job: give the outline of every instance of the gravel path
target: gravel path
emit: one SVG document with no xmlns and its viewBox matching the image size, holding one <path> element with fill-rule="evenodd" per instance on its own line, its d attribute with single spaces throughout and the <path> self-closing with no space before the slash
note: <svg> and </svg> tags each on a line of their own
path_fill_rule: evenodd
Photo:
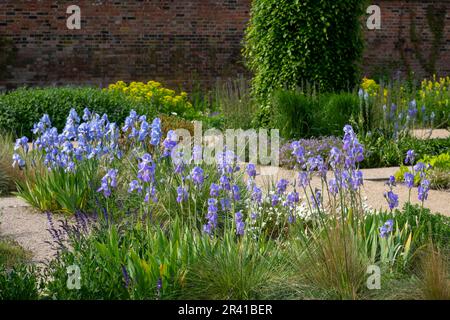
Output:
<svg viewBox="0 0 450 320">
<path fill-rule="evenodd" d="M 421 139 L 438 138 L 449 138 L 450 136 L 450 132 L 446 129 L 434 129 L 431 131 L 428 129 L 414 129 L 412 133 L 414 137 Z"/>
<path fill-rule="evenodd" d="M 47 230 L 48 224 L 46 215 L 33 209 L 21 199 L 14 197 L 0 197 L 0 234 L 15 240 L 24 248 L 27 249 L 33 253 L 32 262 L 37 263 L 43 263 L 50 259 L 54 256 L 55 252 L 46 241 L 52 241 L 51 236 Z"/>
</svg>

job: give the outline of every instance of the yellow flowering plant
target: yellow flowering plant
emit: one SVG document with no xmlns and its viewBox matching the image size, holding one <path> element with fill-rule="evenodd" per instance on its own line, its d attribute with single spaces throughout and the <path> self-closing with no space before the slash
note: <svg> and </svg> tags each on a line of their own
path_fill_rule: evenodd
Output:
<svg viewBox="0 0 450 320">
<path fill-rule="evenodd" d="M 435 119 L 435 123 L 438 127 L 443 126 L 448 126 L 449 122 L 450 100 L 450 76 L 437 78 L 435 74 L 431 79 L 424 79 L 421 84 L 420 90 L 418 92 L 419 99 L 421 104 L 425 106 L 432 112 Z"/>
<path fill-rule="evenodd" d="M 148 81 L 147 83 L 141 82 L 132 82 L 128 84 L 123 81 L 119 81 L 113 84 L 110 84 L 106 90 L 113 92 L 120 92 L 138 101 L 148 103 L 157 110 L 154 111 L 170 114 L 183 115 L 192 115 L 194 110 L 193 110 L 192 105 L 188 100 L 188 95 L 184 91 L 179 94 L 177 94 L 174 90 L 163 87 L 161 83 L 156 81 Z"/>
</svg>

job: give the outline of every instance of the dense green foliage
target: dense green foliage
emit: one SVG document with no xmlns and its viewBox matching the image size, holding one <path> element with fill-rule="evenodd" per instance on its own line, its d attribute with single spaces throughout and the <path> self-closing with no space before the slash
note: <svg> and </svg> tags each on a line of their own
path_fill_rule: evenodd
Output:
<svg viewBox="0 0 450 320">
<path fill-rule="evenodd" d="M 430 179 L 430 187 L 434 189 L 446 189 L 450 188 L 450 153 L 443 153 L 436 156 L 432 156 L 426 155 L 417 161 L 424 163 L 428 167 L 427 174 Z M 414 174 L 414 179 L 415 185 L 418 185 L 420 178 L 420 172 L 413 172 L 412 168 L 405 165 L 401 165 L 399 169 L 395 174 L 396 181 L 401 182 L 404 180 L 404 174 L 408 172 Z"/>
<path fill-rule="evenodd" d="M 22 264 L 15 266 L 11 269 L 7 269 L 0 264 L 0 300 L 35 300 L 39 298 L 39 289 L 40 283 L 38 277 L 38 273 L 35 267 Z"/>
<path fill-rule="evenodd" d="M 382 167 L 397 166 L 402 164 L 407 151 L 410 150 L 414 150 L 419 157 L 427 155 L 440 155 L 438 154 L 449 152 L 450 148 L 450 138 L 442 139 L 431 139 L 425 140 L 409 137 L 405 137 L 401 139 L 397 140 L 390 139 L 386 137 L 380 132 L 375 132 L 365 136 L 361 139 L 364 143 L 366 150 L 365 158 L 361 165 L 364 168 Z"/>
<path fill-rule="evenodd" d="M 255 95 L 263 101 L 275 89 L 285 87 L 293 89 L 307 82 L 316 84 L 322 91 L 329 91 L 353 88 L 359 80 L 358 63 L 361 59 L 363 44 L 361 29 L 361 17 L 363 13 L 365 1 L 361 0 L 345 0 L 341 1 L 327 0 L 255 0 L 252 4 L 250 23 L 246 31 L 244 52 L 250 69 L 254 72 L 253 87 Z"/>
<path fill-rule="evenodd" d="M 100 114 L 107 113 L 111 121 L 121 122 L 129 112 L 133 108 L 147 114 L 152 115 L 151 110 L 142 103 L 136 101 L 122 94 L 103 91 L 99 89 L 93 88 L 63 87 L 65 88 L 23 88 L 0 95 L 0 129 L 8 132 L 12 132 L 17 136 L 26 135 L 30 137 L 32 128 L 34 123 L 38 122 L 44 113 L 48 114 L 52 120 L 54 126 L 60 130 L 64 127 L 67 114 L 72 107 L 79 113 L 86 107 Z"/>
<path fill-rule="evenodd" d="M 357 117 L 359 110 L 359 100 L 357 96 L 351 93 L 329 94 L 323 94 L 317 95 L 311 94 L 307 94 L 297 91 L 278 90 L 274 93 L 273 102 L 273 111 L 271 117 L 271 126 L 279 129 L 282 137 L 288 139 L 296 139 L 306 137 L 328 136 L 335 135 L 340 136 L 343 126 L 349 123 L 350 118 Z"/>
</svg>

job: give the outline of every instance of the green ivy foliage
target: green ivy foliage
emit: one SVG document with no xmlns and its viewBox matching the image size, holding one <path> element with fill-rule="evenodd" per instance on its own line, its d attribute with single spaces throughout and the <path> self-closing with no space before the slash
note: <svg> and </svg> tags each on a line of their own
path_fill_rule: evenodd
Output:
<svg viewBox="0 0 450 320">
<path fill-rule="evenodd" d="M 359 63 L 363 52 L 362 23 L 361 18 L 364 12 L 366 0 L 254 0 L 252 5 L 250 22 L 246 31 L 244 53 L 248 66 L 254 72 L 253 87 L 253 92 L 260 101 L 267 101 L 274 89 L 284 88 L 293 89 L 306 83 L 314 84 L 323 91 L 337 91 L 354 87 L 358 83 L 359 73 Z"/>
</svg>

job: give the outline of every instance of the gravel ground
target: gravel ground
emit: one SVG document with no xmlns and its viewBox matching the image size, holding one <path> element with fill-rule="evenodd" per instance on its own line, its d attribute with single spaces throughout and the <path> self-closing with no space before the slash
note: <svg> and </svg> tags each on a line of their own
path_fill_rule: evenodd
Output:
<svg viewBox="0 0 450 320">
<path fill-rule="evenodd" d="M 15 240 L 24 248 L 27 249 L 33 253 L 32 262 L 40 264 L 45 262 L 53 257 L 55 252 L 46 241 L 52 241 L 51 236 L 47 230 L 48 226 L 47 218 L 45 214 L 34 210 L 22 200 L 14 197 L 8 197 L 4 198 L 0 198 L 0 234 Z"/>
<path fill-rule="evenodd" d="M 430 132 L 430 130 L 428 129 L 414 129 L 412 135 L 420 139 L 437 138 L 446 138 L 450 137 L 450 132 L 446 129 L 435 129 Z"/>
</svg>

